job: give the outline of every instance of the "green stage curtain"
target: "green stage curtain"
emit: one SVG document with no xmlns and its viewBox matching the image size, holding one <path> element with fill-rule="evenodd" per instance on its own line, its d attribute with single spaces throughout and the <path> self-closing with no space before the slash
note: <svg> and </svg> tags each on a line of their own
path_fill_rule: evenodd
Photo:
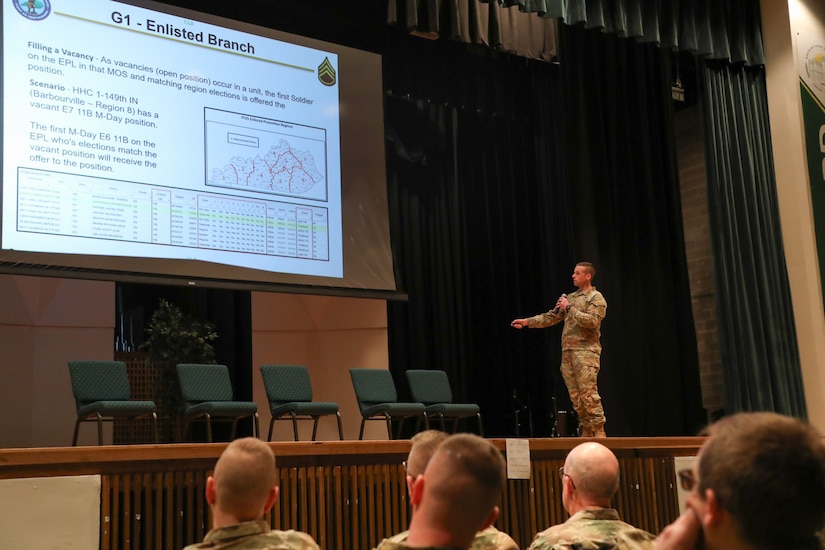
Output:
<svg viewBox="0 0 825 550">
<path fill-rule="evenodd" d="M 703 114 L 705 121 L 709 208 L 714 259 L 714 274 L 725 394 L 726 412 L 768 410 L 803 418 L 807 417 L 794 319 L 779 218 L 769 124 L 764 70 L 733 67 L 726 63 L 702 64 L 701 74 Z"/>
</svg>

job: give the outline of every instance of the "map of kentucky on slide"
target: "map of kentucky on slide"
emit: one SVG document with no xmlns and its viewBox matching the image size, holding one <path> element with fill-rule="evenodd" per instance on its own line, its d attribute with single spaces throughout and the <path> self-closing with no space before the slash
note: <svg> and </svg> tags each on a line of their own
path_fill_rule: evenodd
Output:
<svg viewBox="0 0 825 550">
<path fill-rule="evenodd" d="M 206 108 L 205 113 L 207 186 L 230 188 L 316 201 L 328 201 L 328 190 L 326 176 L 326 134 L 323 129 L 290 122 Z"/>
<path fill-rule="evenodd" d="M 245 158 L 239 156 L 232 158 L 223 169 L 214 169 L 211 184 L 219 186 L 255 188 L 266 191 L 274 191 L 286 194 L 306 194 L 316 185 L 323 182 L 325 176 L 317 169 L 314 156 L 310 151 L 295 149 L 287 139 L 280 139 L 278 145 L 273 145 L 265 155 Z"/>
</svg>

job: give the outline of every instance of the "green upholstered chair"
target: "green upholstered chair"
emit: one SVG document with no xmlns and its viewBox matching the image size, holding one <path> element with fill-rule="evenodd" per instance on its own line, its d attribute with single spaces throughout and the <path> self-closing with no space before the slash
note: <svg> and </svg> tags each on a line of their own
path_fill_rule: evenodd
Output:
<svg viewBox="0 0 825 550">
<path fill-rule="evenodd" d="M 271 441 L 274 422 L 278 420 L 292 420 L 295 441 L 299 440 L 297 420 L 313 420 L 312 440 L 315 441 L 319 419 L 324 416 L 335 415 L 337 419 L 339 439 L 343 441 L 343 433 L 338 403 L 332 402 L 313 402 L 313 395 L 309 373 L 306 367 L 302 365 L 261 365 L 260 370 L 268 398 L 272 417 L 270 423 L 267 441 Z"/>
<path fill-rule="evenodd" d="M 235 438 L 237 423 L 240 418 L 253 417 L 255 437 L 259 436 L 257 404 L 253 401 L 234 401 L 232 388 L 228 369 L 225 365 L 184 363 L 176 366 L 181 393 L 185 402 L 184 411 L 184 418 L 186 422 L 183 433 L 186 434 L 189 422 L 196 418 L 202 417 L 206 418 L 207 440 L 212 443 L 212 419 L 232 420 L 231 439 Z"/>
<path fill-rule="evenodd" d="M 406 372 L 413 400 L 423 403 L 426 407 L 425 411 L 428 418 L 436 417 L 440 418 L 442 430 L 445 430 L 445 418 L 453 419 L 453 433 L 457 430 L 459 420 L 463 418 L 477 417 L 479 435 L 483 435 L 483 431 L 480 408 L 477 404 L 457 404 L 452 402 L 452 392 L 446 372 L 441 370 L 427 370 L 411 369 Z"/>
<path fill-rule="evenodd" d="M 393 439 L 391 423 L 393 419 L 399 420 L 398 433 L 400 437 L 403 422 L 406 418 L 417 417 L 416 430 L 420 425 L 420 421 L 423 417 L 427 429 L 429 427 L 423 404 L 410 402 L 398 402 L 396 389 L 390 371 L 381 369 L 365 369 L 355 368 L 349 369 L 356 397 L 362 417 L 359 434 L 359 440 L 363 438 L 365 422 L 371 420 L 382 420 L 386 421 L 389 439 Z"/>
<path fill-rule="evenodd" d="M 116 418 L 128 418 L 149 417 L 153 420 L 154 442 L 158 442 L 156 405 L 153 401 L 131 401 L 131 390 L 125 363 L 121 361 L 93 360 L 74 360 L 68 362 L 73 393 L 76 402 L 77 418 L 74 429 L 72 446 L 76 446 L 81 422 L 96 421 L 98 428 L 98 445 L 103 445 L 103 435 L 102 422 L 112 421 Z"/>
</svg>

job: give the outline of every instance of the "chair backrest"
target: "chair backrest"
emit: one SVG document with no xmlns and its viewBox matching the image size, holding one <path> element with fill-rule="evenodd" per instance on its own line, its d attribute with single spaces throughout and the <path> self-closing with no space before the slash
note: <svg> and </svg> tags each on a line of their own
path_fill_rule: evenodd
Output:
<svg viewBox="0 0 825 550">
<path fill-rule="evenodd" d="M 361 409 L 371 404 L 397 402 L 397 393 L 391 373 L 387 370 L 379 369 L 370 369 L 352 368 L 350 373 L 357 400 Z"/>
<path fill-rule="evenodd" d="M 441 370 L 421 370 L 413 369 L 406 372 L 412 396 L 415 401 L 423 403 L 427 405 L 438 403 L 452 403 L 452 392 L 446 372 Z"/>
<path fill-rule="evenodd" d="M 111 401 L 130 400 L 131 392 L 125 363 L 121 361 L 87 360 L 73 360 L 68 363 L 69 367 L 73 393 L 78 408 L 97 401 Z"/>
<path fill-rule="evenodd" d="M 188 364 L 184 363 L 176 366 L 179 381 L 182 395 L 185 401 L 190 402 L 225 401 L 233 401 L 233 394 L 228 369 L 225 365 L 213 364 Z"/>
<path fill-rule="evenodd" d="M 271 404 L 278 404 L 290 402 L 311 402 L 313 397 L 310 379 L 307 368 L 302 365 L 262 365 L 260 369 L 266 392 Z"/>
</svg>

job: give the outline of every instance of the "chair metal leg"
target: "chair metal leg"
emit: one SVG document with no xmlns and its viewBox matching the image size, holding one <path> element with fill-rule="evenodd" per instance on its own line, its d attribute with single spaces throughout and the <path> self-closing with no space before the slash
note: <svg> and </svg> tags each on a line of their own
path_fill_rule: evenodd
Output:
<svg viewBox="0 0 825 550">
<path fill-rule="evenodd" d="M 339 436 L 339 440 L 343 440 L 343 434 L 341 417 L 340 412 L 336 412 L 337 421 Z"/>
<path fill-rule="evenodd" d="M 210 444 L 213 440 L 212 437 L 211 416 L 209 413 L 205 413 L 206 422 L 207 426 L 207 439 Z"/>
<path fill-rule="evenodd" d="M 276 419 L 276 416 L 272 416 L 269 427 L 267 442 L 271 442 L 271 440 L 273 429 L 274 423 Z"/>
<path fill-rule="evenodd" d="M 81 421 L 82 420 L 78 417 L 76 421 L 74 431 L 72 443 L 72 446 L 76 446 L 78 437 L 79 430 L 79 426 Z"/>
<path fill-rule="evenodd" d="M 477 415 L 479 434 L 482 438 L 483 436 L 483 431 L 482 420 L 480 412 Z"/>
<path fill-rule="evenodd" d="M 445 421 L 445 417 L 443 413 L 439 413 L 439 415 L 441 426 L 442 431 L 446 432 Z"/>
<path fill-rule="evenodd" d="M 314 421 L 313 425 L 312 440 L 312 441 L 316 441 L 317 428 L 320 417 L 320 416 L 315 415 L 317 416 L 312 417 Z"/>
<path fill-rule="evenodd" d="M 253 417 L 254 423 L 254 433 L 255 437 L 260 438 L 259 420 L 259 416 L 257 412 L 256 411 Z"/>
<path fill-rule="evenodd" d="M 363 416 L 362 418 L 359 434 L 359 440 L 362 440 L 363 438 L 364 427 L 366 419 Z"/>
<path fill-rule="evenodd" d="M 291 413 L 291 415 L 293 427 L 294 437 L 294 441 L 298 441 L 299 439 L 297 420 L 296 416 L 294 412 Z"/>
<path fill-rule="evenodd" d="M 384 414 L 387 426 L 388 433 L 388 437 L 391 441 L 393 438 L 391 424 L 391 417 L 389 414 L 385 413 Z M 403 418 L 402 418 L 400 423 L 399 424 L 399 433 L 400 435 L 401 425 L 402 421 L 403 423 Z"/>
<path fill-rule="evenodd" d="M 98 413 L 96 413 L 97 420 L 98 434 L 98 444 L 100 447 L 103 443 L 103 435 L 102 420 L 102 416 Z"/>
</svg>

